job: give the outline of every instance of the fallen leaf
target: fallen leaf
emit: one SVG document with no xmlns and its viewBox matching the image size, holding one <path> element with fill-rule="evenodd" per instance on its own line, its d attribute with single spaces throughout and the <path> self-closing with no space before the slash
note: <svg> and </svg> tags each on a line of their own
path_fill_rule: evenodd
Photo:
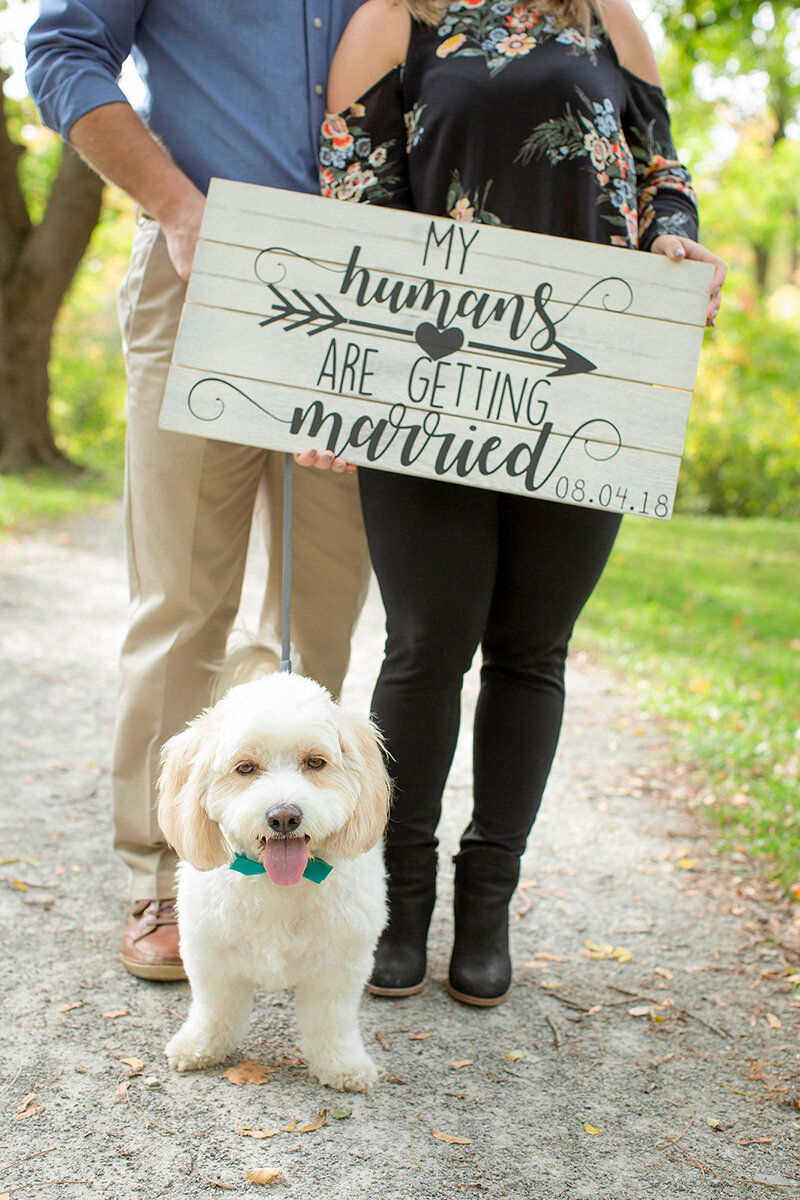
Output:
<svg viewBox="0 0 800 1200">
<path fill-rule="evenodd" d="M 506 1061 L 512 1062 L 524 1058 L 525 1054 L 524 1050 L 512 1050 L 506 1054 Z"/>
<path fill-rule="evenodd" d="M 13 879 L 9 882 L 18 890 L 23 892 L 27 892 L 28 888 L 21 880 L 17 879 Z"/>
<path fill-rule="evenodd" d="M 705 1119 L 708 1127 L 714 1130 L 721 1131 L 724 1127 L 718 1119 L 712 1118 L 707 1118 Z"/>
<path fill-rule="evenodd" d="M 538 952 L 533 956 L 534 960 L 539 960 L 551 962 L 566 962 L 569 960 L 562 956 L 557 955 L 545 952 Z"/>
<path fill-rule="evenodd" d="M 315 1131 L 327 1124 L 327 1109 L 322 1108 L 312 1122 L 300 1127 L 297 1131 L 301 1133 L 307 1133 Z"/>
<path fill-rule="evenodd" d="M 689 871 L 694 870 L 696 865 L 695 860 L 688 857 L 684 857 L 676 860 L 675 866 L 679 869 Z"/>
<path fill-rule="evenodd" d="M 432 1136 L 448 1144 L 456 1144 L 463 1145 L 472 1144 L 472 1139 L 464 1138 L 435 1129 L 432 1129 Z"/>
<path fill-rule="evenodd" d="M 333 1119 L 340 1120 L 349 1118 L 353 1112 L 353 1108 L 346 1109 L 332 1108 L 330 1114 Z"/>
<path fill-rule="evenodd" d="M 134 1075 L 140 1073 L 145 1065 L 143 1061 L 135 1057 L 125 1058 L 120 1059 L 121 1062 L 129 1067 Z"/>
<path fill-rule="evenodd" d="M 648 1016 L 651 1011 L 650 1005 L 639 1005 L 628 1009 L 627 1011 L 630 1016 L 637 1017 Z"/>
<path fill-rule="evenodd" d="M 673 972 L 666 968 L 660 967 L 656 967 L 654 970 L 654 974 L 659 976 L 667 980 L 672 980 L 674 977 Z"/>
<path fill-rule="evenodd" d="M 84 1006 L 86 1002 L 82 1001 L 76 1001 L 59 1006 L 58 1011 L 61 1013 L 66 1013 Z"/>
<path fill-rule="evenodd" d="M 15 1110 L 14 1120 L 19 1121 L 24 1120 L 36 1115 L 42 1111 L 42 1107 L 37 1101 L 35 1093 L 31 1093 L 24 1098 L 19 1104 Z"/>
<path fill-rule="evenodd" d="M 282 1174 L 281 1168 L 251 1168 L 246 1170 L 245 1175 L 247 1180 L 259 1184 L 269 1184 L 275 1182 Z"/>
<path fill-rule="evenodd" d="M 781 1029 L 782 1025 L 781 1021 L 774 1013 L 766 1013 L 766 1020 L 771 1029 L 777 1030 Z"/>
<path fill-rule="evenodd" d="M 130 1014 L 129 1013 L 129 1009 L 125 1008 L 107 1011 L 102 1013 L 103 1017 L 110 1020 L 114 1020 Z"/>
<path fill-rule="evenodd" d="M 130 1079 L 120 1080 L 117 1086 L 116 1091 L 116 1096 L 123 1099 L 126 1095 L 131 1083 Z"/>
<path fill-rule="evenodd" d="M 270 1138 L 284 1132 L 284 1130 L 277 1129 L 261 1130 L 245 1128 L 240 1128 L 235 1131 L 238 1135 L 258 1139 L 263 1139 Z"/>
<path fill-rule="evenodd" d="M 430 1032 L 413 1035 L 410 1035 L 409 1040 L 425 1040 L 433 1035 Z"/>
<path fill-rule="evenodd" d="M 737 1144 L 741 1146 L 747 1146 L 753 1144 L 773 1144 L 774 1139 L 765 1137 L 743 1138 L 738 1140 Z"/>
<path fill-rule="evenodd" d="M 449 1064 L 449 1070 L 455 1071 L 469 1065 L 473 1065 L 474 1060 L 458 1060 L 460 1061 L 453 1062 Z"/>
<path fill-rule="evenodd" d="M 601 943 L 599 944 L 587 939 L 584 943 L 585 948 L 582 952 L 586 957 L 599 960 L 615 960 L 621 962 L 628 962 L 632 961 L 632 956 L 631 952 L 620 946 L 614 946 L 610 943 Z"/>
<path fill-rule="evenodd" d="M 296 1119 L 293 1118 L 282 1131 L 286 1132 L 294 1132 L 297 1127 Z"/>
<path fill-rule="evenodd" d="M 267 1083 L 270 1079 L 273 1069 L 254 1060 L 244 1060 L 224 1073 L 221 1077 L 238 1086 L 242 1086 L 248 1083 L 259 1085 Z"/>
<path fill-rule="evenodd" d="M 387 1080 L 390 1084 L 401 1085 L 405 1085 L 406 1081 L 394 1075 L 387 1076 Z"/>
<path fill-rule="evenodd" d="M 583 1125 L 586 1133 L 592 1135 L 601 1135 L 602 1131 L 600 1127 L 593 1126 L 587 1122 Z"/>
</svg>

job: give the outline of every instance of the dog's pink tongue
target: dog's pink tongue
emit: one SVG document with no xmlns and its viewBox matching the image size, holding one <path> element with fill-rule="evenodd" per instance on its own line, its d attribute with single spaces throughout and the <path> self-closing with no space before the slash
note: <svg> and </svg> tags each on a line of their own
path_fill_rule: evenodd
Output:
<svg viewBox="0 0 800 1200">
<path fill-rule="evenodd" d="M 299 882 L 308 863 L 308 852 L 305 837 L 299 836 L 286 838 L 271 838 L 267 840 L 263 856 L 263 863 L 266 873 L 274 884 L 281 886 L 290 886 Z"/>
</svg>

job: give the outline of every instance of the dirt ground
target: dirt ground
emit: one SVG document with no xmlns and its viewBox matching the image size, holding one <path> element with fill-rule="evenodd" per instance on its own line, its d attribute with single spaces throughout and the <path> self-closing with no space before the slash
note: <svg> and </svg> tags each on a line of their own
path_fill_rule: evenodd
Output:
<svg viewBox="0 0 800 1200">
<path fill-rule="evenodd" d="M 422 995 L 400 1003 L 365 997 L 361 1023 L 381 1076 L 371 1096 L 336 1094 L 309 1080 L 296 1047 L 291 996 L 260 995 L 248 1038 L 228 1063 L 192 1076 L 170 1073 L 162 1049 L 188 1009 L 188 985 L 138 982 L 116 962 L 127 880 L 110 847 L 109 756 L 117 652 L 127 613 L 119 514 L 115 511 L 0 546 L 0 609 L 3 800 L 0 881 L 2 1040 L 0 1044 L 0 1196 L 67 1199 L 271 1194 L 313 1200 L 504 1197 L 538 1200 L 636 1200 L 800 1194 L 800 993 L 788 975 L 800 965 L 800 924 L 741 861 L 716 857 L 704 829 L 683 805 L 658 723 L 642 715 L 618 680 L 580 656 L 570 666 L 568 712 L 558 760 L 512 906 L 513 991 L 506 1005 L 488 1011 L 458 1005 L 444 991 L 451 932 L 451 857 L 469 808 L 469 738 L 475 676 L 465 690 L 464 729 L 447 793 L 439 903 L 433 921 L 429 981 Z M 358 630 L 346 701 L 366 709 L 381 649 L 381 610 L 373 597 Z M 234 1085 L 223 1074 L 241 1059 L 271 1067 L 261 1085 Z M 279 1168 L 277 1181 L 262 1186 L 245 1178 L 248 1168 Z M 245 608 L 257 609 L 259 561 L 249 573 Z M 247 1130 L 279 1130 L 271 1138 L 248 1138 Z"/>
</svg>

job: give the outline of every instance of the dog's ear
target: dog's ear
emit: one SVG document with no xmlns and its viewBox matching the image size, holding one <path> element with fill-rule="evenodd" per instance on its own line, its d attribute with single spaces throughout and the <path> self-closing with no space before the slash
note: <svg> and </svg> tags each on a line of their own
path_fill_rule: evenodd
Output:
<svg viewBox="0 0 800 1200">
<path fill-rule="evenodd" d="M 230 856 L 219 827 L 209 816 L 202 801 L 212 777 L 211 769 L 214 739 L 212 714 L 207 710 L 182 732 L 169 740 L 162 749 L 162 770 L 159 782 L 159 823 L 166 839 L 180 857 L 198 869 L 207 870 L 223 865 Z"/>
<path fill-rule="evenodd" d="M 356 782 L 358 797 L 354 812 L 339 832 L 326 841 L 326 848 L 345 857 L 351 858 L 366 852 L 380 840 L 386 825 L 391 797 L 391 785 L 385 766 L 380 735 L 374 725 L 364 717 L 339 710 L 340 740 L 345 768 Z"/>
</svg>

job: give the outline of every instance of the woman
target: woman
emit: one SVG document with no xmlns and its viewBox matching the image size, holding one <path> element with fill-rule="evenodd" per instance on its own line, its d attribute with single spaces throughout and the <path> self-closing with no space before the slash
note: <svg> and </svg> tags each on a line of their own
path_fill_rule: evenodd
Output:
<svg viewBox="0 0 800 1200">
<path fill-rule="evenodd" d="M 364 468 L 358 472 L 366 532 L 387 615 L 386 651 L 373 699 L 373 713 L 386 739 L 396 791 L 386 850 L 391 918 L 379 945 L 369 990 L 383 996 L 409 996 L 424 986 L 427 935 L 436 889 L 436 832 L 444 786 L 457 739 L 462 679 L 479 645 L 482 652 L 481 684 L 474 725 L 474 810 L 455 859 L 455 939 L 447 987 L 458 1000 L 481 1006 L 498 1004 L 507 996 L 512 972 L 508 949 L 508 906 L 555 752 L 562 718 L 565 656 L 574 623 L 602 572 L 619 526 L 619 515 Z M 601 12 L 584 0 L 542 0 L 534 6 L 508 0 L 404 0 L 369 0 L 353 15 L 333 60 L 320 157 L 323 194 L 669 255 L 715 262 L 707 320 L 714 323 L 725 268 L 696 241 L 696 208 L 688 174 L 676 158 L 654 55 L 626 0 L 604 0 Z M 307 452 L 298 461 L 328 467 L 331 458 Z"/>
</svg>

